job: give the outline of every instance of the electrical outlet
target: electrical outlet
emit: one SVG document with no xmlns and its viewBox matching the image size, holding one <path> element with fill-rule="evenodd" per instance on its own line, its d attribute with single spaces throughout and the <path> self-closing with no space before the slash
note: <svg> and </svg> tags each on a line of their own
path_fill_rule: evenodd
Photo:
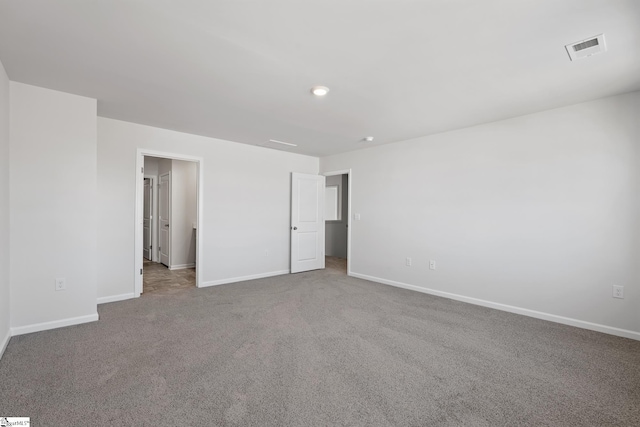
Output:
<svg viewBox="0 0 640 427">
<path fill-rule="evenodd" d="M 66 288 L 66 283 L 65 278 L 56 278 L 55 281 L 55 290 L 58 291 L 65 290 Z"/>
<path fill-rule="evenodd" d="M 412 266 L 412 259 L 409 257 L 407 257 L 406 260 L 406 266 Z"/>
<path fill-rule="evenodd" d="M 434 260 L 430 260 L 429 263 L 429 267 L 431 270 L 435 270 L 436 268 L 436 261 Z"/>
<path fill-rule="evenodd" d="M 354 219 L 357 221 L 361 220 L 361 215 L 359 213 L 355 213 L 354 215 Z"/>
<path fill-rule="evenodd" d="M 616 298 L 624 299 L 624 286 L 614 285 L 613 286 L 613 297 Z"/>
<path fill-rule="evenodd" d="M 265 250 L 264 253 L 264 255 L 268 257 L 269 255 L 269 250 Z"/>
</svg>

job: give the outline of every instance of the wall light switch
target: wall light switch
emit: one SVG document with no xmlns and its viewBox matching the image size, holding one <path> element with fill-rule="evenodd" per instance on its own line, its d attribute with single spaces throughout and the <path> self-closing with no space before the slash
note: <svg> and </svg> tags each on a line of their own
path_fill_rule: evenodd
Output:
<svg viewBox="0 0 640 427">
<path fill-rule="evenodd" d="M 56 278 L 55 281 L 55 290 L 58 291 L 65 290 L 66 288 L 66 283 L 65 278 Z"/>
<path fill-rule="evenodd" d="M 357 214 L 354 214 L 354 219 L 359 221 L 360 219 L 361 221 L 361 217 L 359 213 L 355 213 Z"/>
</svg>

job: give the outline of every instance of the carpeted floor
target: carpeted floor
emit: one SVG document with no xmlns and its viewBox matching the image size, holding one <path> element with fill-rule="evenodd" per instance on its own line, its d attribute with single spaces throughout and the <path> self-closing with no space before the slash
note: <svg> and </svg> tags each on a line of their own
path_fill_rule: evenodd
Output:
<svg viewBox="0 0 640 427">
<path fill-rule="evenodd" d="M 336 425 L 367 426 L 640 426 L 640 342 L 524 317 L 347 277 L 341 267 L 201 289 L 189 289 L 169 295 L 152 293 L 142 298 L 99 306 L 100 322 L 13 337 L 0 364 L 0 416 L 30 416 L 34 426 L 157 426 L 174 425 L 197 426 L 317 426 Z"/>
</svg>

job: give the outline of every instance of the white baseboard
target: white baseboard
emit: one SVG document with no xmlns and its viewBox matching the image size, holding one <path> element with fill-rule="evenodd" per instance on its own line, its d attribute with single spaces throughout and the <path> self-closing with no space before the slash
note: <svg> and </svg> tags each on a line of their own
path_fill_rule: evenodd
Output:
<svg viewBox="0 0 640 427">
<path fill-rule="evenodd" d="M 201 283 L 199 287 L 205 287 L 214 286 L 233 283 L 264 278 L 282 275 L 290 273 L 290 270 L 282 270 L 271 272 L 258 274 L 239 277 L 224 279 L 217 280 Z"/>
<path fill-rule="evenodd" d="M 533 310 L 489 301 L 446 292 L 440 291 L 376 277 L 353 272 L 351 272 L 351 276 L 379 283 L 407 289 L 477 305 L 540 319 L 572 326 L 604 333 L 636 340 L 640 340 L 640 332 L 633 331 L 589 322 Z"/>
<path fill-rule="evenodd" d="M 54 321 L 35 324 L 11 328 L 11 336 L 15 336 L 30 333 L 48 330 L 63 327 L 87 323 L 99 320 L 99 315 L 96 313 L 90 315 L 82 316 Z"/>
<path fill-rule="evenodd" d="M 168 267 L 170 271 L 177 270 L 190 268 L 194 268 L 195 267 L 195 263 L 191 263 L 189 264 L 185 264 L 173 265 Z"/>
<path fill-rule="evenodd" d="M 6 336 L 0 342 L 0 359 L 1 359 L 7 347 L 11 337 L 11 330 L 7 330 Z"/>
<path fill-rule="evenodd" d="M 97 303 L 98 305 L 106 303 L 115 302 L 129 299 L 136 298 L 135 297 L 134 293 L 126 293 L 128 294 L 123 294 L 104 297 L 97 298 Z"/>
</svg>

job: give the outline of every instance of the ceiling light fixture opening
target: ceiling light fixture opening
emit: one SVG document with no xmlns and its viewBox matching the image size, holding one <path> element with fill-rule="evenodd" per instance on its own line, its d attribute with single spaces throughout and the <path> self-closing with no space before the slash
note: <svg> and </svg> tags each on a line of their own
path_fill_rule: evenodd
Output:
<svg viewBox="0 0 640 427">
<path fill-rule="evenodd" d="M 364 141 L 367 142 L 371 142 L 375 139 L 374 138 L 373 136 L 368 136 L 364 138 Z"/>
<path fill-rule="evenodd" d="M 311 93 L 317 96 L 324 96 L 329 92 L 329 88 L 325 86 L 315 86 L 311 88 Z"/>
</svg>

